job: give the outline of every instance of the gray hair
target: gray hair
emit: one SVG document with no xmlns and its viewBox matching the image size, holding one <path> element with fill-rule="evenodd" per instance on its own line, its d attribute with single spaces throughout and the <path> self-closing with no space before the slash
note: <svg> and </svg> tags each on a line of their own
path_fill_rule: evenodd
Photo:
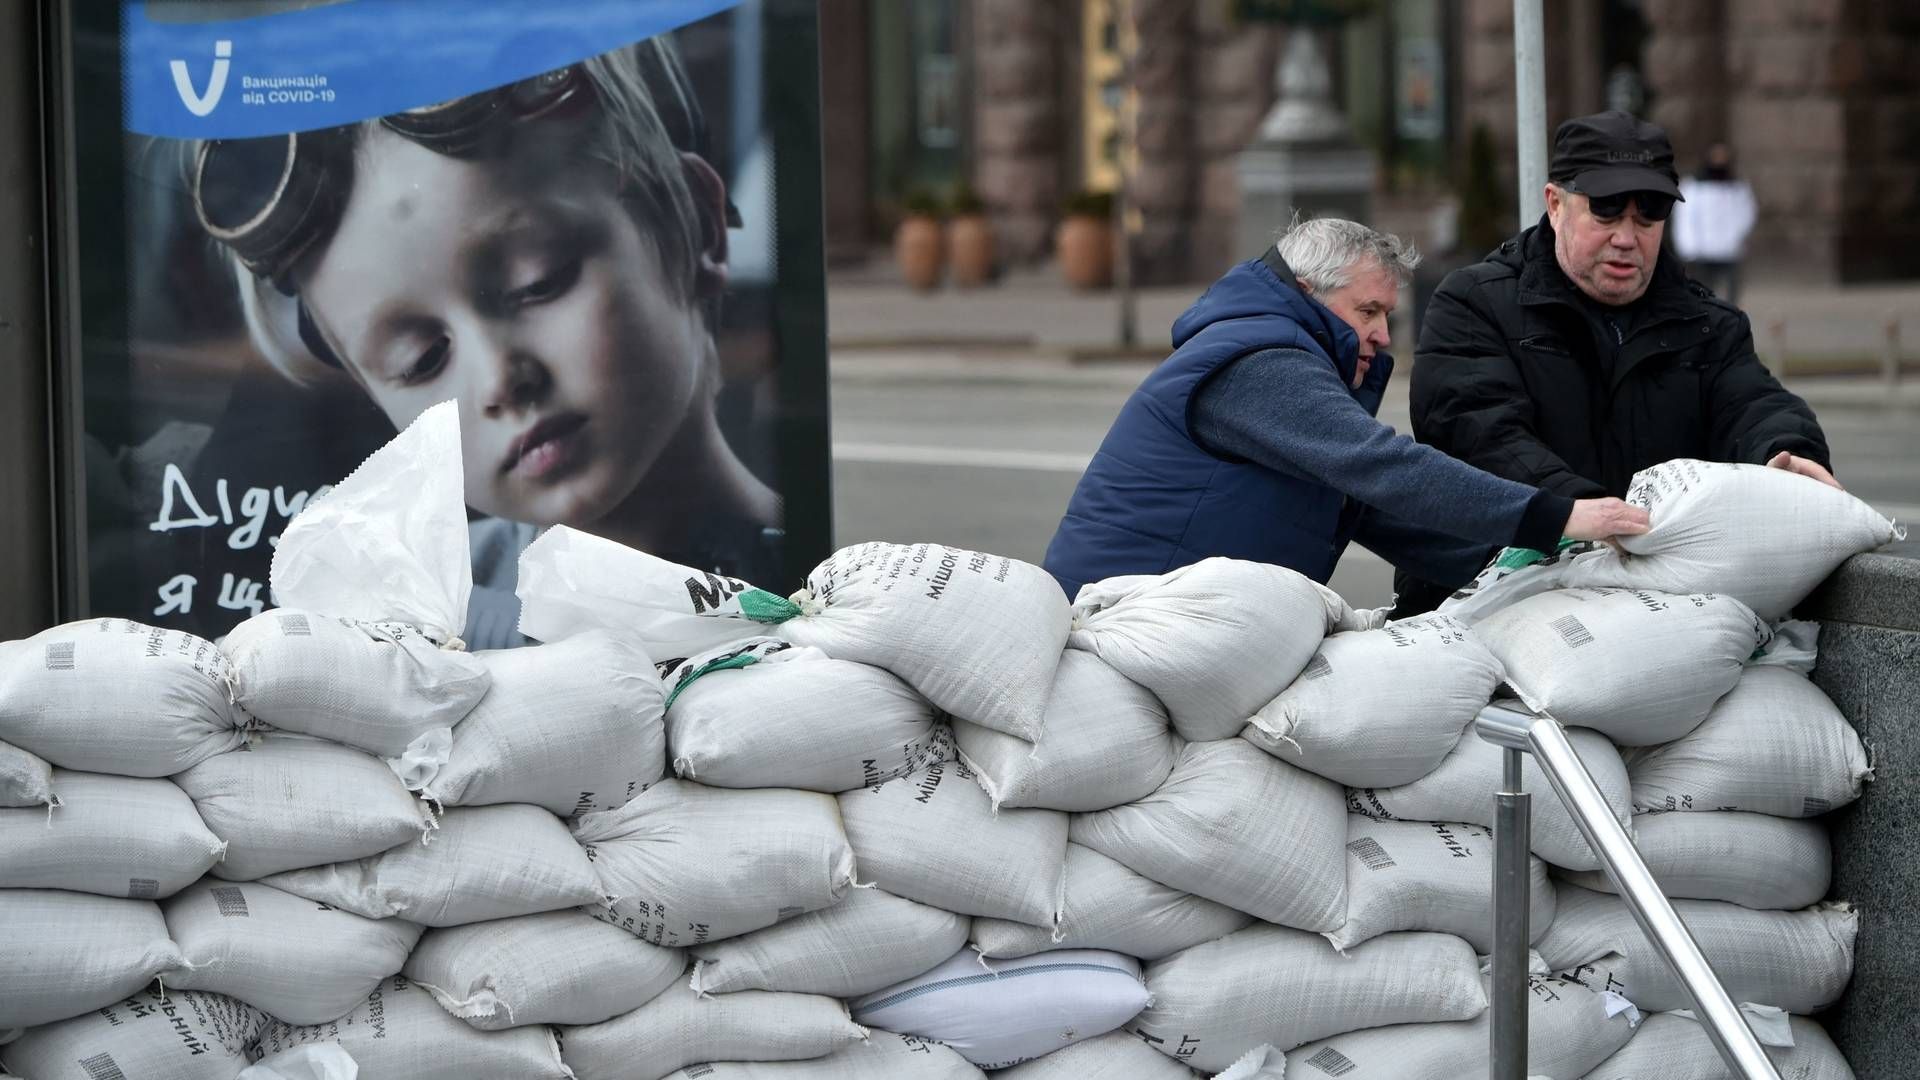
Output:
<svg viewBox="0 0 1920 1080">
<path fill-rule="evenodd" d="M 1334 218 L 1298 219 L 1281 233 L 1276 245 L 1281 256 L 1303 285 L 1320 296 L 1346 287 L 1366 262 L 1393 273 L 1399 285 L 1406 287 L 1422 258 L 1410 242 L 1353 221 Z"/>
</svg>

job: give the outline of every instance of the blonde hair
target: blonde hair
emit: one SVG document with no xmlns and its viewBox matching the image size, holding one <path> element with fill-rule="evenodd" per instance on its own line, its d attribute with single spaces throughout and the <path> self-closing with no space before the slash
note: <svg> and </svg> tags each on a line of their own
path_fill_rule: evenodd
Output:
<svg viewBox="0 0 1920 1080">
<path fill-rule="evenodd" d="M 617 186 L 618 195 L 661 261 L 664 276 L 683 302 L 691 300 L 704 237 L 715 224 L 707 219 L 688 183 L 680 153 L 706 154 L 704 121 L 689 79 L 674 44 L 663 35 L 585 60 L 579 66 L 594 100 L 581 137 L 579 155 L 605 167 Z M 253 344 L 270 365 L 296 383 L 306 383 L 333 368 L 305 346 L 298 329 L 298 300 L 249 270 L 234 252 L 224 249 L 226 264 L 235 278 L 245 325 Z M 363 148 L 365 135 L 381 122 L 376 118 L 353 125 L 352 136 Z M 327 245 L 324 239 L 307 258 L 323 256 Z M 355 164 L 364 161 L 364 153 L 354 154 Z M 502 144 L 510 152 L 512 138 Z"/>
</svg>

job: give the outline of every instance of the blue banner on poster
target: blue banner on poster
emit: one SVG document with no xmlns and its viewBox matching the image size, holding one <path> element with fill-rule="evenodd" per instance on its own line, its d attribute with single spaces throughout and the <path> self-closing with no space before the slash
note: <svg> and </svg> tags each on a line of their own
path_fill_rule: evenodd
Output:
<svg viewBox="0 0 1920 1080">
<path fill-rule="evenodd" d="M 565 4 L 460 0 L 322 0 L 302 10 L 240 18 L 192 18 L 187 13 L 220 7 L 124 0 L 123 65 L 126 127 L 140 134 L 183 139 L 246 138 L 332 127 L 428 105 L 531 77 L 683 26 L 738 5 L 741 0 L 573 0 Z"/>
</svg>

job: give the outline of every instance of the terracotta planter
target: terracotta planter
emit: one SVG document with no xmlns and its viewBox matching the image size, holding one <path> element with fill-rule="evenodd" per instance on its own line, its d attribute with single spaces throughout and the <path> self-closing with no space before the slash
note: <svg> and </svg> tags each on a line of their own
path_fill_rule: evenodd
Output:
<svg viewBox="0 0 1920 1080">
<path fill-rule="evenodd" d="M 909 286 L 922 290 L 932 290 L 938 286 L 943 269 L 943 230 L 940 222 L 931 216 L 910 216 L 900 222 L 894 237 L 894 253 L 903 277 Z"/>
<path fill-rule="evenodd" d="M 1057 227 L 1055 235 L 1055 251 L 1062 276 L 1070 285 L 1085 289 L 1107 288 L 1112 283 L 1114 264 L 1114 240 L 1111 223 L 1104 219 L 1076 215 L 1067 217 Z"/>
<path fill-rule="evenodd" d="M 984 215 L 970 214 L 953 219 L 948 225 L 946 238 L 948 266 L 953 284 L 960 287 L 976 287 L 987 283 L 992 275 L 995 258 L 995 237 L 990 222 Z"/>
</svg>

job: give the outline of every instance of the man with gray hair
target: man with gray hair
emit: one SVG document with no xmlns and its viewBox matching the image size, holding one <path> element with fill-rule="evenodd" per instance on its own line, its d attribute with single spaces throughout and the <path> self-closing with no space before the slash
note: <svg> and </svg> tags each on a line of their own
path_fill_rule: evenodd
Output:
<svg viewBox="0 0 1920 1080">
<path fill-rule="evenodd" d="M 1388 320 L 1420 256 L 1397 238 L 1344 219 L 1298 221 L 1260 258 L 1240 264 L 1213 285 L 1173 326 L 1174 352 L 1132 393 L 1082 477 L 1043 561 L 1071 597 L 1086 583 L 1117 575 L 1162 573 L 1215 555 L 1284 565 L 1324 584 L 1348 543 L 1356 540 L 1398 567 L 1447 579 L 1477 570 L 1488 546 L 1512 545 L 1551 550 L 1561 538 L 1594 539 L 1645 532 L 1647 514 L 1615 498 L 1576 500 L 1491 475 L 1394 432 L 1375 418 L 1392 366 Z"/>
</svg>

